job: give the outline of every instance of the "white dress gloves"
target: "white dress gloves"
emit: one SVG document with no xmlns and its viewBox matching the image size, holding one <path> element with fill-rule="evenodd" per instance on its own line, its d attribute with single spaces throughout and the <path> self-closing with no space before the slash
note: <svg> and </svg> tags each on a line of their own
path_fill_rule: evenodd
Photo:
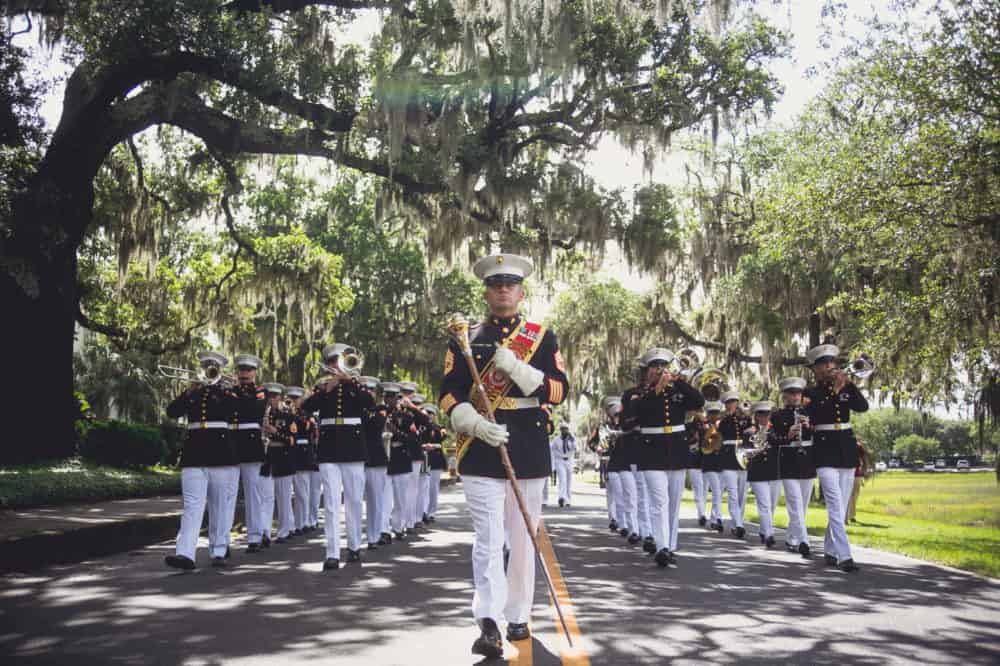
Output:
<svg viewBox="0 0 1000 666">
<path fill-rule="evenodd" d="M 545 377 L 544 372 L 518 359 L 516 355 L 509 349 L 505 347 L 500 347 L 495 351 L 494 362 L 496 368 L 510 377 L 513 382 L 519 387 L 525 396 L 529 396 L 541 386 Z"/>
<path fill-rule="evenodd" d="M 508 442 L 509 436 L 506 425 L 495 424 L 477 412 L 471 403 L 464 402 L 457 405 L 451 412 L 451 420 L 453 428 L 460 433 L 472 436 L 485 442 L 491 446 L 497 447 Z"/>
</svg>

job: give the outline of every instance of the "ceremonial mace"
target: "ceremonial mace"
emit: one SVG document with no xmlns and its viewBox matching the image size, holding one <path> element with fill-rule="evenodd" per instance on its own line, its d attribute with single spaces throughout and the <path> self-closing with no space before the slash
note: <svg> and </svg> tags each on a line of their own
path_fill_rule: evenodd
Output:
<svg viewBox="0 0 1000 666">
<path fill-rule="evenodd" d="M 555 587 L 538 545 L 535 531 L 532 527 L 529 513 L 523 497 L 505 444 L 500 444 L 498 449 L 507 478 L 513 489 L 517 503 L 528 533 L 565 636 L 570 648 L 574 647 Z M 483 383 L 472 354 L 468 333 L 470 324 L 462 314 L 454 314 L 449 318 L 446 328 L 458 345 L 467 362 L 470 373 L 489 420 L 496 423 L 493 407 L 489 400 Z"/>
</svg>

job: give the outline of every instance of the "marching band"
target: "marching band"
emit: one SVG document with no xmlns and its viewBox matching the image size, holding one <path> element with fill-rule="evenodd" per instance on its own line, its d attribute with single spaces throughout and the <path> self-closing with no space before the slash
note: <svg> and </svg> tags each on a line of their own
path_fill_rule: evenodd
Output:
<svg viewBox="0 0 1000 666">
<path fill-rule="evenodd" d="M 217 352 L 200 353 L 201 375 L 168 406 L 168 416 L 186 420 L 187 435 L 181 455 L 183 511 L 174 554 L 165 558 L 167 566 L 194 570 L 198 534 L 207 507 L 209 555 L 213 567 L 226 567 L 240 486 L 244 499 L 247 553 L 255 553 L 318 529 L 320 497 L 324 508 L 323 572 L 339 571 L 343 545 L 347 564 L 360 563 L 362 542 L 372 551 L 410 538 L 435 522 L 448 432 L 437 420 L 446 418 L 454 432 L 457 467 L 475 534 L 472 550 L 473 614 L 481 632 L 471 651 L 491 658 L 502 655 L 500 622 L 506 620 L 509 641 L 529 639 L 539 521 L 549 478 L 555 469 L 559 480 L 559 506 L 570 506 L 576 443 L 566 423 L 554 439 L 551 409 L 565 401 L 569 384 L 554 331 L 522 317 L 523 281 L 534 269 L 528 258 L 498 253 L 477 261 L 473 271 L 483 282 L 488 318 L 470 329 L 462 317 L 450 322 L 439 405 L 428 404 L 415 383 L 360 375 L 365 358 L 352 346 L 338 342 L 322 349 L 320 367 L 325 374 L 308 396 L 302 387 L 257 382 L 262 360 L 248 353 L 235 356 L 236 378 L 224 374 L 229 359 Z M 855 382 L 875 369 L 866 357 L 842 368 L 837 346 L 825 343 L 807 351 L 806 358 L 816 381 L 810 387 L 800 376 L 780 379 L 781 409 L 767 399 L 745 403 L 721 370 L 703 367 L 694 351 L 651 347 L 636 359 L 637 384 L 602 402 L 602 423 L 592 431 L 586 446 L 599 456 L 610 530 L 646 552 L 660 569 L 678 565 L 680 505 L 687 478 L 693 491 L 699 526 L 724 534 L 722 495 L 726 493 L 730 536 L 746 538 L 744 514 L 749 487 L 756 501 L 761 545 L 775 547 L 774 514 L 783 490 L 788 514 L 785 549 L 807 559 L 812 555 L 805 517 L 816 477 L 829 515 L 823 558 L 843 571 L 857 571 L 844 525 L 858 454 L 849 414 L 868 410 L 868 404 Z M 168 376 L 191 380 L 191 373 L 163 365 Z M 344 540 L 340 533 L 341 504 L 344 511 Z"/>
</svg>

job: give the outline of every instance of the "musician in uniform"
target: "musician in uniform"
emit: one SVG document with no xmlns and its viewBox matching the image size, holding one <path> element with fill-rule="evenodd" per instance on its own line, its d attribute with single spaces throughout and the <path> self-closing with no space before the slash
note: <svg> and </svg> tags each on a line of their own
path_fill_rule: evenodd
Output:
<svg viewBox="0 0 1000 666">
<path fill-rule="evenodd" d="M 571 487 L 576 450 L 576 444 L 575 437 L 571 434 L 569 424 L 563 422 L 560 426 L 560 434 L 551 440 L 550 447 L 558 482 L 558 503 L 560 507 L 569 506 L 571 502 Z"/>
<path fill-rule="evenodd" d="M 341 356 L 357 355 L 357 351 L 349 345 L 338 343 L 326 346 L 322 352 L 323 364 L 336 370 L 323 382 L 321 390 L 313 393 L 302 406 L 308 412 L 318 411 L 320 432 L 318 460 L 324 486 L 325 506 L 324 524 L 326 541 L 323 571 L 338 571 L 340 563 L 340 508 L 342 491 L 344 499 L 348 562 L 361 562 L 362 519 L 365 473 L 364 465 L 367 458 L 367 446 L 362 423 L 362 416 L 375 405 L 374 397 L 355 377 L 340 369 Z"/>
<path fill-rule="evenodd" d="M 259 358 L 250 354 L 239 354 L 235 356 L 238 384 L 234 390 L 238 397 L 238 406 L 233 416 L 231 436 L 235 443 L 238 458 L 244 498 L 245 522 L 247 533 L 247 553 L 256 553 L 263 544 L 264 531 L 260 523 L 263 501 L 260 474 L 265 452 L 262 437 L 262 423 L 266 402 L 265 392 L 255 383 L 261 362 Z"/>
<path fill-rule="evenodd" d="M 390 408 L 388 426 L 391 437 L 388 471 L 393 493 L 393 506 L 390 519 L 394 539 L 405 540 L 408 535 L 408 530 L 413 530 L 415 509 L 411 506 L 413 467 L 412 462 L 413 452 L 419 449 L 418 435 L 420 428 L 426 425 L 426 417 L 414 408 L 411 401 L 402 391 L 402 382 L 382 384 L 387 404 Z M 407 394 L 412 395 L 414 386 L 409 383 Z"/>
<path fill-rule="evenodd" d="M 824 558 L 828 565 L 835 565 L 847 572 L 856 571 L 845 526 L 847 505 L 853 485 L 854 471 L 858 464 L 857 442 L 850 423 L 850 413 L 868 411 L 868 402 L 858 388 L 840 368 L 838 362 L 839 348 L 831 344 L 823 344 L 808 350 L 806 357 L 817 383 L 804 391 L 804 400 L 808 401 L 805 410 L 813 429 L 813 451 L 816 467 L 828 513 L 828 526 L 825 537 Z"/>
<path fill-rule="evenodd" d="M 399 406 L 405 412 L 411 412 L 415 425 L 411 426 L 412 433 L 405 440 L 410 461 L 410 472 L 404 506 L 405 510 L 407 529 L 414 532 L 423 526 L 419 509 L 420 503 L 420 472 L 423 465 L 423 451 L 421 446 L 420 435 L 421 429 L 427 425 L 426 414 L 420 411 L 414 399 L 417 394 L 417 384 L 411 381 L 401 381 L 400 386 L 400 397 Z M 422 395 L 416 400 L 422 403 Z"/>
<path fill-rule="evenodd" d="M 644 370 L 644 383 L 639 390 L 629 390 L 623 397 L 623 428 L 628 429 L 638 427 L 642 445 L 639 467 L 643 472 L 649 495 L 649 511 L 655 546 L 655 561 L 661 568 L 675 562 L 680 505 L 687 457 L 689 451 L 684 422 L 688 411 L 700 409 L 705 401 L 701 393 L 690 385 L 681 375 L 671 372 L 668 367 L 675 359 L 674 353 L 662 348 L 651 348 L 641 356 L 640 364 Z"/>
<path fill-rule="evenodd" d="M 410 399 L 417 411 L 427 420 L 427 425 L 419 428 L 417 442 L 419 449 L 418 489 L 416 506 L 414 514 L 416 526 L 424 528 L 429 527 L 426 512 L 426 507 L 429 500 L 429 472 L 428 445 L 438 438 L 438 433 L 435 428 L 432 416 L 425 408 L 426 396 L 416 392 Z"/>
<path fill-rule="evenodd" d="M 424 520 L 425 524 L 435 523 L 438 506 L 441 474 L 447 469 L 447 461 L 444 454 L 444 442 L 448 432 L 436 422 L 438 408 L 434 405 L 426 405 L 424 409 L 431 421 L 427 438 L 424 447 L 428 464 L 428 488 L 427 499 L 424 509 Z"/>
<path fill-rule="evenodd" d="M 722 468 L 722 449 L 721 444 L 715 452 L 702 453 L 702 474 L 705 487 L 711 492 L 712 500 L 708 524 L 709 529 L 722 533 L 724 530 L 722 518 L 722 484 L 721 480 Z M 717 427 L 724 409 L 723 404 L 718 401 L 706 402 L 704 409 L 709 426 L 714 423 Z M 708 438 L 708 430 L 704 436 Z"/>
<path fill-rule="evenodd" d="M 275 504 L 277 502 L 278 526 L 276 543 L 283 544 L 293 537 L 294 523 L 294 514 L 292 500 L 295 469 L 295 460 L 292 450 L 295 440 L 297 427 L 293 415 L 282 403 L 285 387 L 276 381 L 264 384 L 269 404 L 263 426 L 267 449 L 261 473 L 264 505 L 261 522 L 264 529 L 266 538 L 270 540 Z"/>
<path fill-rule="evenodd" d="M 788 523 L 785 547 L 790 552 L 798 552 L 806 560 L 812 556 L 806 526 L 806 512 L 810 501 L 816 474 L 812 453 L 812 431 L 801 405 L 806 381 L 798 376 L 778 380 L 784 406 L 773 413 L 771 421 L 780 446 L 779 470 L 785 495 Z"/>
<path fill-rule="evenodd" d="M 389 407 L 383 402 L 377 402 L 364 412 L 363 421 L 367 454 L 365 469 L 366 532 L 369 550 L 375 550 L 380 545 L 389 545 L 391 538 L 388 534 L 387 518 L 385 501 L 386 495 L 388 456 L 385 435 Z M 377 377 L 364 376 L 359 379 L 363 386 L 374 395 L 379 385 L 379 381 Z"/>
<path fill-rule="evenodd" d="M 687 423 L 689 430 L 688 434 L 689 450 L 686 467 L 688 478 L 690 482 L 698 516 L 698 522 L 699 526 L 705 526 L 707 522 L 705 511 L 706 497 L 704 479 L 701 468 L 702 462 L 702 443 L 707 428 L 703 412 L 691 412 Z"/>
<path fill-rule="evenodd" d="M 744 512 L 747 489 L 746 472 L 738 463 L 735 450 L 742 445 L 742 433 L 749 426 L 748 419 L 741 411 L 739 394 L 735 391 L 727 391 L 720 396 L 726 412 L 719 423 L 718 427 L 723 439 L 722 445 L 721 476 L 722 485 L 728 496 L 728 508 L 731 524 L 730 533 L 741 539 L 745 536 L 744 519 Z"/>
<path fill-rule="evenodd" d="M 286 387 L 286 395 L 290 403 L 290 409 L 295 426 L 294 443 L 292 454 L 295 472 L 293 480 L 294 497 L 293 506 L 295 528 L 293 534 L 298 535 L 307 534 L 312 531 L 309 516 L 311 496 L 312 468 L 316 465 L 315 450 L 312 446 L 311 437 L 315 423 L 311 416 L 301 408 L 304 399 L 305 389 L 297 386 Z"/>
<path fill-rule="evenodd" d="M 440 404 L 442 412 L 450 416 L 453 428 L 461 437 L 458 450 L 459 468 L 475 534 L 472 556 L 474 586 L 473 613 L 482 633 L 472 646 L 473 653 L 495 658 L 503 653 L 497 620 L 506 617 L 508 640 L 525 640 L 531 635 L 528 626 L 535 586 L 535 564 L 532 544 L 496 447 L 505 444 L 534 530 L 540 517 L 543 488 L 553 468 L 541 403 L 561 404 L 569 387 L 555 334 L 544 326 L 524 319 L 517 310 L 524 297 L 522 282 L 533 270 L 530 260 L 516 255 L 498 254 L 482 258 L 474 267 L 475 274 L 485 282 L 484 297 L 491 311 L 487 319 L 470 332 L 473 359 L 491 403 L 495 406 L 496 423 L 483 416 L 471 402 L 475 382 L 459 345 L 452 339 L 446 352 Z M 503 549 L 506 534 L 510 552 L 505 576 Z"/>
<path fill-rule="evenodd" d="M 753 454 L 747 465 L 748 480 L 753 490 L 760 523 L 759 536 L 762 544 L 769 549 L 775 545 L 773 525 L 774 510 L 780 496 L 779 463 L 779 442 L 770 422 L 773 403 L 767 399 L 752 404 L 753 424 L 743 432 L 744 446 L 753 447 Z"/>
<path fill-rule="evenodd" d="M 168 405 L 167 414 L 172 418 L 187 417 L 187 432 L 180 459 L 183 507 L 180 528 L 177 536 L 175 554 L 166 556 L 165 561 L 168 566 L 184 570 L 194 569 L 198 538 L 207 503 L 209 516 L 209 550 L 213 566 L 222 567 L 228 554 L 229 533 L 234 520 L 235 500 L 239 483 L 239 467 L 235 444 L 230 434 L 229 422 L 237 408 L 238 397 L 221 379 L 221 374 L 228 361 L 224 355 L 214 352 L 201 352 L 198 357 L 205 376 L 220 378 L 191 386 Z"/>
</svg>

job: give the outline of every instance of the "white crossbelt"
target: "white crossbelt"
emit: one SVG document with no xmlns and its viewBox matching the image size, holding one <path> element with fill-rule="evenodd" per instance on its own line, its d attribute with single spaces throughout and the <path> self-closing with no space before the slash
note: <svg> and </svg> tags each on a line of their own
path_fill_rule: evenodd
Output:
<svg viewBox="0 0 1000 666">
<path fill-rule="evenodd" d="M 851 423 L 834 423 L 832 424 L 817 424 L 813 425 L 813 430 L 818 431 L 842 431 L 851 430 Z"/>
<path fill-rule="evenodd" d="M 537 397 L 520 398 L 514 397 L 506 397 L 501 400 L 497 406 L 497 409 L 504 410 L 513 410 L 535 408 L 539 407 L 540 403 Z"/>
<path fill-rule="evenodd" d="M 261 430 L 261 424 L 256 422 L 252 422 L 250 423 L 239 423 L 237 427 L 238 430 Z"/>
<path fill-rule="evenodd" d="M 304 445 L 309 443 L 309 439 L 296 439 L 296 444 L 299 445 Z"/>
<path fill-rule="evenodd" d="M 188 423 L 187 426 L 187 430 L 217 429 L 229 429 L 229 424 L 224 421 L 198 421 L 200 422 Z"/>
<path fill-rule="evenodd" d="M 685 425 L 681 424 L 682 425 L 671 425 L 655 427 L 644 427 L 640 428 L 640 434 L 658 434 L 682 432 L 686 430 Z"/>
<path fill-rule="evenodd" d="M 320 424 L 321 426 L 340 425 L 361 425 L 361 417 L 337 417 L 335 418 L 325 418 L 321 419 Z"/>
<path fill-rule="evenodd" d="M 741 440 L 724 440 L 721 445 L 728 446 L 738 446 L 741 444 Z"/>
</svg>

